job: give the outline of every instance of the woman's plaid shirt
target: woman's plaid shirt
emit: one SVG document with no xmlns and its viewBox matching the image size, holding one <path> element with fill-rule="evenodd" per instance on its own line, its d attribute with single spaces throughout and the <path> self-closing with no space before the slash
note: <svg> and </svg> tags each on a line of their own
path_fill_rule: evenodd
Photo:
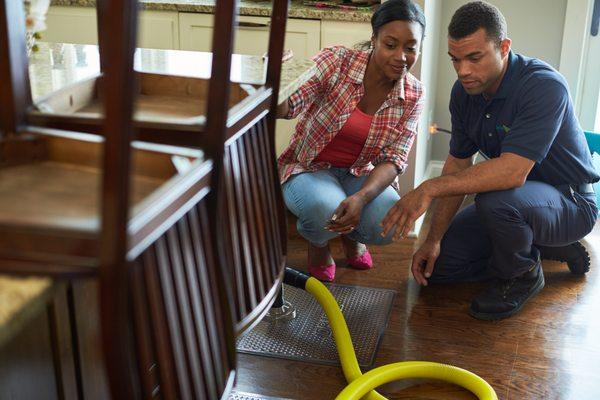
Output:
<svg viewBox="0 0 600 400">
<path fill-rule="evenodd" d="M 314 171 L 331 167 L 327 162 L 312 162 L 341 129 L 364 95 L 363 79 L 371 52 L 354 50 L 339 46 L 324 49 L 312 59 L 316 62 L 316 74 L 288 99 L 289 112 L 286 118 L 290 119 L 300 115 L 299 122 L 288 146 L 277 161 L 282 184 L 292 175 L 308 171 Z M 361 153 L 350 169 L 351 173 L 356 176 L 367 174 L 378 164 L 385 161 L 395 163 L 399 173 L 403 173 L 406 168 L 409 152 L 416 134 L 419 117 L 424 104 L 424 89 L 421 83 L 409 72 L 403 79 L 398 81 L 374 116 L 368 136 Z"/>
</svg>

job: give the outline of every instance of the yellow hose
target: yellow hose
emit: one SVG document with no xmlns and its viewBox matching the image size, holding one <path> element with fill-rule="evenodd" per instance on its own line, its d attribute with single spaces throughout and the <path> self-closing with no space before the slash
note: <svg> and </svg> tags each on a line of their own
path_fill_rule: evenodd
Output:
<svg viewBox="0 0 600 400">
<path fill-rule="evenodd" d="M 363 375 L 358 364 L 348 329 L 344 318 L 335 299 L 327 288 L 320 281 L 311 277 L 306 282 L 305 290 L 313 295 L 325 311 L 335 339 L 344 375 L 349 384 L 336 398 L 336 400 L 352 400 L 359 399 L 366 395 L 365 399 L 372 400 L 386 400 L 386 398 L 374 390 L 380 385 L 401 379 L 410 378 L 422 378 L 437 379 L 458 385 L 472 392 L 481 400 L 498 400 L 497 396 L 493 388 L 483 379 L 467 370 L 439 363 L 415 361 L 400 362 L 383 366 L 372 370 Z"/>
</svg>

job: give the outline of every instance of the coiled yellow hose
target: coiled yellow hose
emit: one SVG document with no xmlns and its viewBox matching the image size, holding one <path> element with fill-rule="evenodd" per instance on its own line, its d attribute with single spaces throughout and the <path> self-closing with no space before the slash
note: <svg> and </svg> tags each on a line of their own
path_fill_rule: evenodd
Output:
<svg viewBox="0 0 600 400">
<path fill-rule="evenodd" d="M 458 385 L 472 392 L 481 400 L 497 400 L 498 398 L 493 388 L 483 379 L 467 370 L 439 363 L 415 361 L 400 362 L 383 366 L 372 370 L 363 375 L 358 364 L 348 329 L 344 318 L 335 299 L 325 285 L 316 279 L 311 277 L 306 282 L 305 290 L 313 295 L 325 311 L 334 336 L 344 374 L 349 384 L 336 398 L 336 400 L 357 400 L 366 395 L 367 400 L 386 400 L 386 398 L 374 390 L 380 385 L 401 379 L 410 378 L 424 378 L 437 379 Z"/>
</svg>

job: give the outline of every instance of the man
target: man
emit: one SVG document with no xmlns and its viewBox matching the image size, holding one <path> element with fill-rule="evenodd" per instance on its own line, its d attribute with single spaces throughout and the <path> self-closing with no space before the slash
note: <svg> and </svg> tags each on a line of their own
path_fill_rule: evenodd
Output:
<svg viewBox="0 0 600 400">
<path fill-rule="evenodd" d="M 589 268 L 589 256 L 579 241 L 593 229 L 598 213 L 592 186 L 600 177 L 594 169 L 582 130 L 575 116 L 565 79 L 545 62 L 512 53 L 504 17 L 496 7 L 484 2 L 478 1 L 466 4 L 456 11 L 448 28 L 449 53 L 458 78 L 452 90 L 450 105 L 452 128 L 449 154 L 441 177 L 427 181 L 398 201 L 382 221 L 384 235 L 395 229 L 395 239 L 405 237 L 418 217 L 427 210 L 433 199 L 438 199 L 427 239 L 413 256 L 412 273 L 419 284 L 485 280 L 493 277 L 488 288 L 472 301 L 470 314 L 478 319 L 493 320 L 509 317 L 520 311 L 524 304 L 544 287 L 540 258 L 548 258 L 566 261 L 573 273 L 584 274 Z M 474 204 L 456 214 L 466 194 L 477 193 Z M 488 159 L 473 166 L 472 157 L 478 150 Z"/>
</svg>

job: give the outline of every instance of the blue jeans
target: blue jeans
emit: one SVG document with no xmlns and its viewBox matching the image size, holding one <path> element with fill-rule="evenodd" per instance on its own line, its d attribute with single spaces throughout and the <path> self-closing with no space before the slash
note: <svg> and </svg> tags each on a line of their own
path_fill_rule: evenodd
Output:
<svg viewBox="0 0 600 400">
<path fill-rule="evenodd" d="M 342 201 L 360 190 L 368 176 L 357 177 L 351 174 L 347 168 L 330 168 L 332 169 L 300 173 L 291 177 L 282 186 L 283 195 L 287 208 L 298 217 L 297 230 L 304 238 L 317 247 L 323 247 L 327 245 L 328 241 L 340 235 L 325 229 L 326 224 Z M 392 187 L 388 187 L 363 208 L 358 226 L 346 237 L 364 244 L 385 245 L 392 241 L 393 231 L 385 237 L 381 236 L 382 230 L 380 223 L 388 211 L 400 198 L 397 192 Z"/>
<path fill-rule="evenodd" d="M 594 194 L 571 193 L 567 185 L 556 187 L 537 181 L 527 181 L 523 187 L 512 189 L 478 194 L 475 198 L 475 204 L 469 206 L 456 215 L 442 240 L 440 255 L 436 262 L 430 282 L 446 283 L 484 280 L 495 276 L 506 279 L 518 276 L 529 270 L 539 259 L 540 253 L 535 244 L 552 247 L 567 245 L 583 238 L 593 229 L 598 213 Z"/>
</svg>

